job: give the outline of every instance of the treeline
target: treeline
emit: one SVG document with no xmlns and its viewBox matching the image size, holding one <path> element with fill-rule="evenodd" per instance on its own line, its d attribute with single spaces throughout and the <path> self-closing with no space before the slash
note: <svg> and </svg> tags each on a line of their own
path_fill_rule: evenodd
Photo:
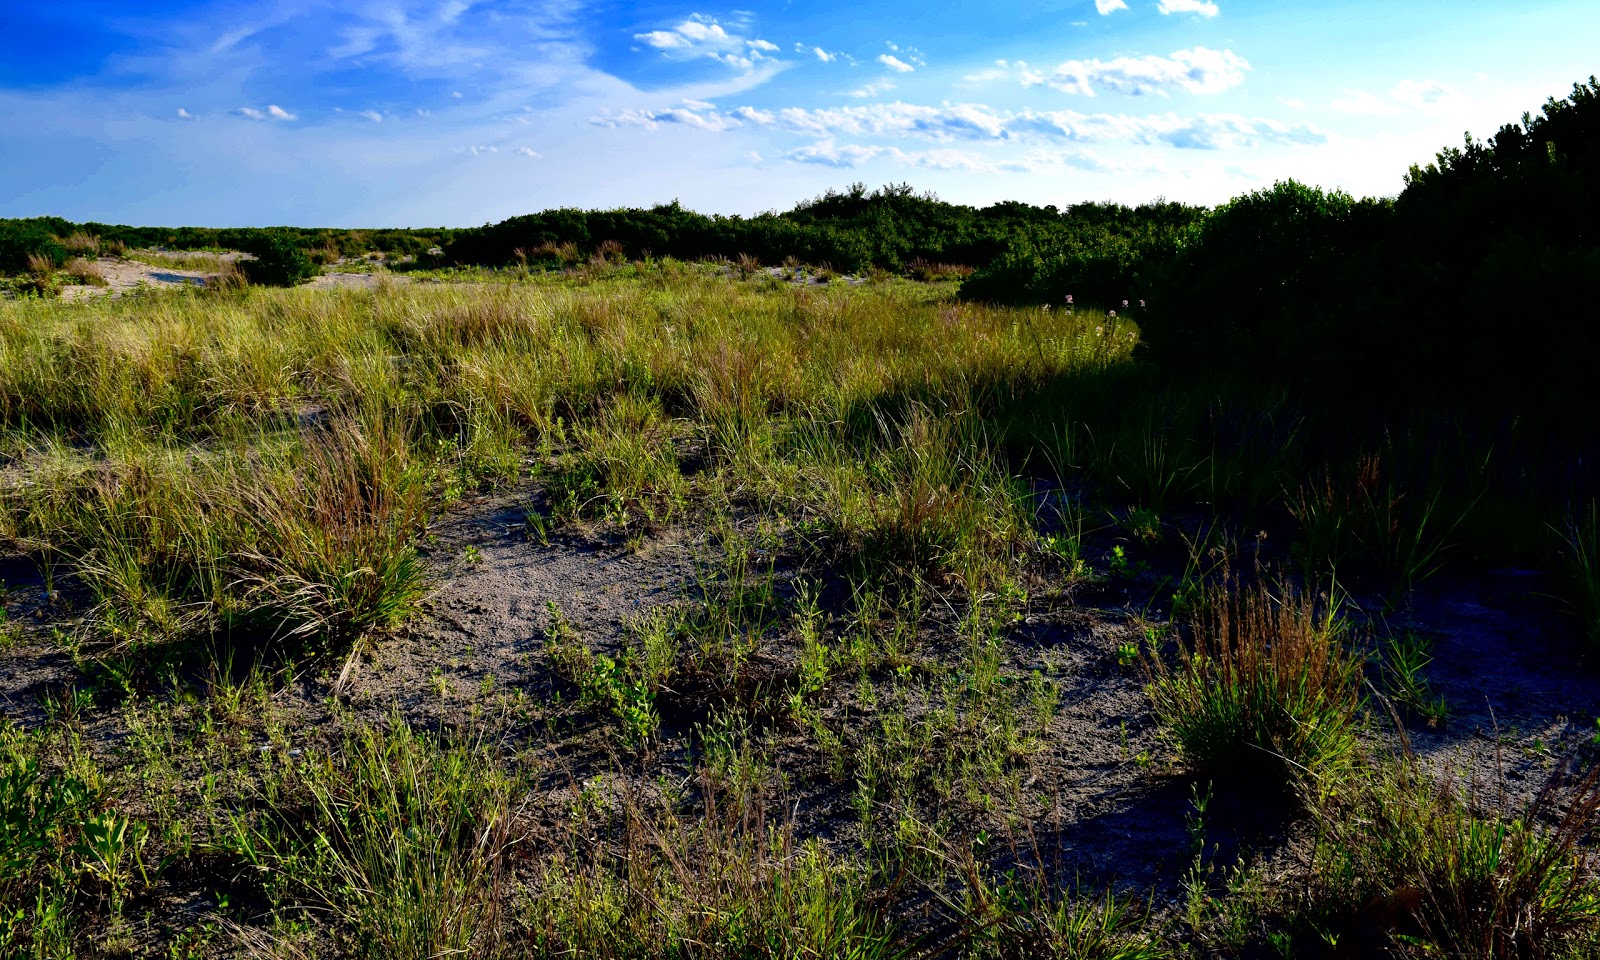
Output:
<svg viewBox="0 0 1600 960">
<path fill-rule="evenodd" d="M 420 256 L 451 241 L 456 231 L 449 229 L 351 229 L 290 227 L 256 228 L 149 227 L 70 221 L 56 216 L 19 219 L 0 219 L 0 274 L 30 270 L 29 258 L 42 258 L 58 268 L 73 256 L 126 248 L 158 248 L 175 251 L 209 250 L 248 250 L 283 239 L 324 261 L 376 252 L 399 256 Z"/>
<path fill-rule="evenodd" d="M 1203 208 L 1160 202 L 1130 208 L 1115 204 L 1086 203 L 1063 208 L 1008 202 L 981 208 L 948 203 L 901 183 L 870 192 L 860 183 L 843 192 L 830 191 L 783 213 L 772 212 L 750 217 L 702 215 L 674 203 L 652 207 L 597 211 L 574 209 L 548 210 L 461 232 L 444 248 L 445 261 L 498 267 L 524 260 L 554 265 L 574 255 L 587 256 L 606 247 L 634 260 L 650 256 L 689 259 L 750 257 L 771 265 L 790 259 L 856 274 L 872 267 L 898 273 L 915 265 L 934 264 L 982 268 L 1020 250 L 1079 250 L 1093 265 L 1094 285 L 1107 291 L 1105 297 L 1125 295 L 1137 282 L 1141 265 L 1169 257 L 1181 234 L 1204 216 Z"/>
<path fill-rule="evenodd" d="M 1362 200 L 1289 182 L 1241 197 L 1212 211 L 1183 239 L 1171 261 L 1155 272 L 1147 334 L 1154 347 L 1190 363 L 1235 361 L 1262 371 L 1292 370 L 1297 383 L 1310 376 L 1337 382 L 1379 384 L 1386 395 L 1409 383 L 1427 395 L 1444 388 L 1463 402 L 1516 398 L 1519 409 L 1538 399 L 1576 403 L 1579 411 L 1548 402 L 1538 404 L 1542 416 L 1593 416 L 1594 357 L 1585 347 L 1600 316 L 1600 84 L 1593 78 L 1490 138 L 1442 151 L 1433 163 L 1411 168 L 1401 195 L 1392 200 Z"/>
</svg>

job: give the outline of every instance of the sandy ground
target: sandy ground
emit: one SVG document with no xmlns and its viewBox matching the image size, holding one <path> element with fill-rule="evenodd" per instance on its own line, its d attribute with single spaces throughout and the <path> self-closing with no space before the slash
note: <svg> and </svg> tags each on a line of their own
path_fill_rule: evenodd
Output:
<svg viewBox="0 0 1600 960">
<path fill-rule="evenodd" d="M 61 299 L 69 301 L 84 300 L 105 296 L 120 296 L 142 289 L 169 289 L 186 285 L 203 286 L 218 274 L 156 266 L 129 259 L 99 258 L 95 262 L 108 281 L 108 285 L 103 287 L 79 285 L 62 286 Z M 315 289 L 338 288 L 376 288 L 385 276 L 390 283 L 410 283 L 409 277 L 368 273 L 341 272 L 335 267 L 312 279 L 304 286 Z M 219 254 L 224 259 L 238 259 L 240 254 Z"/>
<path fill-rule="evenodd" d="M 573 530 L 542 543 L 528 535 L 527 513 L 540 491 L 526 489 L 465 502 L 435 525 L 427 550 L 436 584 L 424 614 L 401 634 L 380 639 L 338 689 L 306 679 L 279 695 L 307 735 L 326 720 L 329 693 L 374 721 L 396 713 L 427 729 L 461 728 L 512 696 L 536 712 L 570 689 L 541 652 L 554 603 L 591 650 L 615 649 L 629 620 L 655 607 L 691 596 L 709 546 L 694 530 L 667 530 L 634 549 Z M 1015 677 L 1038 671 L 1055 679 L 1063 695 L 1024 789 L 1036 799 L 1034 844 L 1066 875 L 1177 898 L 1188 866 L 1189 781 L 1171 762 L 1171 750 L 1150 716 L 1141 668 L 1118 662 L 1118 647 L 1140 641 L 1142 583 L 1092 585 L 1037 598 L 1007 639 L 1004 670 Z M 1571 626 L 1557 616 L 1533 573 L 1505 570 L 1428 583 L 1405 621 L 1390 625 L 1424 631 L 1435 640 L 1435 660 L 1425 673 L 1452 708 L 1445 725 L 1408 731 L 1415 754 L 1437 773 L 1477 784 L 1480 799 L 1526 802 L 1561 755 L 1587 748 L 1600 706 L 1600 680 L 1592 670 L 1576 669 Z M 0 576 L 9 584 L 8 613 L 29 626 L 24 642 L 0 652 L 0 715 L 28 727 L 41 722 L 44 695 L 82 681 L 49 628 L 71 629 L 89 610 L 68 581 L 55 601 L 45 599 L 41 575 L 27 559 L 0 556 Z M 785 769 L 798 826 L 806 833 L 848 841 L 854 819 L 846 789 L 819 768 L 803 734 L 792 730 Z M 1299 856 L 1296 836 L 1259 837 L 1247 811 L 1217 806 L 1211 841 L 1228 850 L 1250 850 L 1269 875 Z M 578 731 L 539 748 L 560 751 L 580 779 L 616 770 L 601 738 Z M 933 663 L 960 656 L 957 624 L 927 621 L 920 654 Z M 826 709 L 844 729 L 872 730 L 859 705 L 845 695 Z M 543 731 L 511 719 L 502 732 L 526 748 L 543 742 Z M 110 751 L 119 736 L 112 710 L 86 734 Z M 690 728 L 698 716 L 675 716 L 672 701 L 662 698 L 664 732 Z M 1369 743 L 1394 747 L 1399 739 L 1379 718 Z M 777 637 L 763 657 L 790 657 L 789 640 Z M 800 571 L 778 566 L 780 594 Z M 927 705 L 906 704 L 913 716 Z"/>
</svg>

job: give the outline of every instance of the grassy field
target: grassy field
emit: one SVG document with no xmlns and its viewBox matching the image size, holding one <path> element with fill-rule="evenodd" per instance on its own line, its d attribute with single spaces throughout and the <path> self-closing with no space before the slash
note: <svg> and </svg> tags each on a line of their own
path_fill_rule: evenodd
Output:
<svg viewBox="0 0 1600 960">
<path fill-rule="evenodd" d="M 884 278 L 849 285 L 669 261 L 376 280 L 368 289 L 183 289 L 82 302 L 0 301 L 0 635 L 0 956 L 743 957 L 1588 957 L 1600 948 L 1596 683 L 1582 656 L 1600 621 L 1600 534 L 1593 505 L 1565 505 L 1546 523 L 1485 449 L 1404 424 L 1358 437 L 1283 396 L 1238 405 L 1206 385 L 1164 383 L 1143 363 L 1139 314 L 958 303 L 951 285 Z M 1502 549 L 1548 562 L 1508 571 L 1487 557 Z"/>
</svg>

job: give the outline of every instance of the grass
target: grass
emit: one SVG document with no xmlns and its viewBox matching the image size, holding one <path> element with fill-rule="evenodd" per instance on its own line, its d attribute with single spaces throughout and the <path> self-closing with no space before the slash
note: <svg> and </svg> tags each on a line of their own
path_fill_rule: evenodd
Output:
<svg viewBox="0 0 1600 960">
<path fill-rule="evenodd" d="M 372 289 L 274 290 L 231 284 L 67 303 L 31 297 L 0 302 L 0 545 L 24 582 L 0 593 L 0 654 L 45 665 L 0 732 L 0 954 L 26 956 L 587 956 L 600 958 L 1221 957 L 1305 948 L 1374 902 L 1404 910 L 1373 947 L 1475 956 L 1555 956 L 1591 935 L 1590 786 L 1553 787 L 1537 807 L 1494 812 L 1373 765 L 1371 705 L 1446 725 L 1425 629 L 1394 631 L 1370 671 L 1381 697 L 1362 698 L 1362 631 L 1471 553 L 1457 540 L 1473 519 L 1476 450 L 1447 456 L 1422 426 L 1348 437 L 1292 398 L 1156 384 L 1139 362 L 1140 330 L 1092 310 L 999 309 L 953 300 L 955 266 L 926 263 L 855 286 L 775 280 L 753 262 L 700 265 L 546 249 L 503 271 L 418 270 Z M 498 650 L 489 636 L 435 644 L 429 590 L 493 574 L 508 550 L 533 563 L 606 562 L 606 586 L 639 606 L 615 631 L 576 585 Z M 1197 782 L 1193 817 L 1167 784 L 1174 766 L 1318 842 L 1310 860 L 1231 834 Z M 1565 598 L 1592 623 L 1593 509 L 1564 524 Z M 1117 837 L 1142 831 L 1189 855 L 1121 864 Z M 461 517 L 483 519 L 504 542 L 463 547 L 446 532 Z M 1340 608 L 1305 588 L 1332 569 L 1353 592 Z M 405 678 L 400 703 L 374 701 L 386 670 Z M 641 570 L 682 584 L 647 595 Z"/>
<path fill-rule="evenodd" d="M 1352 941 L 1362 936 L 1400 935 L 1413 955 L 1442 955 L 1480 960 L 1587 955 L 1600 931 L 1600 871 L 1589 840 L 1600 821 L 1600 775 L 1593 770 L 1555 769 L 1537 793 L 1520 808 L 1502 800 L 1485 802 L 1478 784 L 1440 783 L 1424 774 L 1409 757 L 1340 803 L 1325 820 L 1319 855 L 1327 860 L 1330 874 L 1344 881 L 1344 898 L 1354 891 L 1369 898 L 1341 934 Z"/>
<path fill-rule="evenodd" d="M 1335 782 L 1350 762 L 1356 746 L 1356 715 L 1360 700 L 1358 660 L 1344 648 L 1337 610 L 1297 594 L 1291 586 L 1229 583 L 1226 578 L 1201 596 L 1186 639 L 1178 641 L 1175 660 L 1153 652 L 1148 692 L 1155 712 L 1171 729 L 1185 763 L 1198 775 L 1252 788 L 1285 788 L 1302 779 L 1324 786 Z"/>
<path fill-rule="evenodd" d="M 232 261 L 217 252 L 187 251 L 179 252 L 143 249 L 127 250 L 123 255 L 128 259 L 161 268 L 208 273 L 224 273 L 231 269 Z"/>
<path fill-rule="evenodd" d="M 1584 511 L 1568 516 L 1563 533 L 1562 569 L 1563 593 L 1568 607 L 1582 629 L 1585 638 L 1591 647 L 1600 645 L 1600 507 L 1592 500 Z"/>
</svg>

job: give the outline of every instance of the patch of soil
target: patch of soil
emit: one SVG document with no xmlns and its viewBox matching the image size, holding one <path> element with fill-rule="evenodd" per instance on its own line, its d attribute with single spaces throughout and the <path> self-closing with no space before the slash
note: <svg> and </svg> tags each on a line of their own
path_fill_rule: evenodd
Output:
<svg viewBox="0 0 1600 960">
<path fill-rule="evenodd" d="M 637 552 L 577 535 L 554 536 L 547 545 L 530 538 L 526 520 L 529 501 L 525 493 L 490 497 L 456 512 L 437 525 L 427 549 L 437 586 L 427 602 L 427 612 L 404 635 L 382 641 L 361 666 L 349 687 L 353 704 L 366 709 L 399 709 L 409 717 L 447 724 L 465 716 L 481 692 L 522 690 L 536 695 L 549 689 L 552 681 L 540 655 L 554 604 L 591 650 L 614 648 L 629 619 L 683 595 L 692 571 L 690 540 L 674 533 L 651 541 Z"/>
</svg>

